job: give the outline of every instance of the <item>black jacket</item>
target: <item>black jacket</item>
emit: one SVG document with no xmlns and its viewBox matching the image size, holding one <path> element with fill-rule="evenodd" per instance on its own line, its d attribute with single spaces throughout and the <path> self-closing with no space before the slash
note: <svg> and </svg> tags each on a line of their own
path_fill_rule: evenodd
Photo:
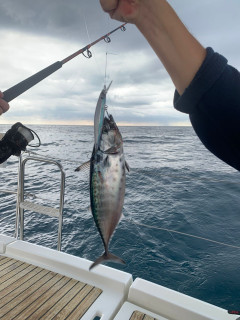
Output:
<svg viewBox="0 0 240 320">
<path fill-rule="evenodd" d="M 240 170 L 240 72 L 227 64 L 227 60 L 219 54 L 214 52 L 212 48 L 207 48 L 207 55 L 202 65 L 189 86 L 184 92 L 181 97 L 176 90 L 174 97 L 174 107 L 180 111 L 189 114 L 190 120 L 195 131 L 202 142 L 212 153 L 225 162 L 236 169 Z"/>
</svg>

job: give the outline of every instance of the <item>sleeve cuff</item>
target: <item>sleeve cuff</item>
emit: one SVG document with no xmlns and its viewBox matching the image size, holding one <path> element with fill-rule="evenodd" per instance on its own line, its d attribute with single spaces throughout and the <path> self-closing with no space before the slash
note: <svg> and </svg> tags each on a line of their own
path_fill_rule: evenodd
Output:
<svg viewBox="0 0 240 320">
<path fill-rule="evenodd" d="M 196 113 L 198 104 L 203 96 L 214 84 L 221 75 L 225 68 L 227 64 L 227 59 L 218 53 L 214 52 L 212 48 L 208 47 L 207 49 L 207 54 L 205 59 L 203 63 L 190 84 L 185 90 L 183 94 L 180 97 L 179 92 L 175 91 L 174 98 L 174 106 L 178 111 L 189 114 L 193 114 Z"/>
</svg>

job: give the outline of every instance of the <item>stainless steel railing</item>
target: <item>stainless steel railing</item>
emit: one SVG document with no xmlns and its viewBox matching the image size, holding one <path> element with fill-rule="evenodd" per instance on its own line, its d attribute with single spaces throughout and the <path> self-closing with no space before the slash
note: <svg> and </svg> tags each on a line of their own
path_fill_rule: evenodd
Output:
<svg viewBox="0 0 240 320">
<path fill-rule="evenodd" d="M 36 212 L 47 215 L 53 217 L 58 218 L 58 239 L 57 248 L 60 252 L 61 249 L 62 231 L 63 214 L 64 202 L 65 180 L 65 173 L 62 166 L 58 161 L 37 156 L 30 156 L 32 155 L 25 156 L 21 155 L 19 158 L 18 181 L 17 201 L 16 214 L 15 237 L 21 240 L 25 239 L 24 238 L 24 216 L 25 210 Z M 29 161 L 33 161 L 41 163 L 52 164 L 58 167 L 61 175 L 60 182 L 60 193 L 59 208 L 56 208 L 45 206 L 40 205 L 31 201 L 25 201 L 25 196 L 26 194 L 24 189 L 25 175 L 25 169 L 26 165 Z"/>
</svg>

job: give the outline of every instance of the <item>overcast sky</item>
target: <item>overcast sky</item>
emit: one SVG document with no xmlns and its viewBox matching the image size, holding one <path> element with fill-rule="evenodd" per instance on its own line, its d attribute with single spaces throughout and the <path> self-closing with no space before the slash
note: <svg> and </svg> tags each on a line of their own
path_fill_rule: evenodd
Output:
<svg viewBox="0 0 240 320">
<path fill-rule="evenodd" d="M 59 70 L 11 102 L 11 110 L 0 117 L 0 124 L 10 124 L 20 121 L 25 124 L 37 124 L 41 123 L 52 124 L 91 124 L 98 96 L 104 84 L 106 53 L 108 51 L 107 74 L 107 82 L 114 80 L 107 98 L 108 109 L 115 117 L 116 122 L 120 124 L 165 125 L 189 125 L 188 116 L 173 109 L 173 99 L 174 87 L 165 70 L 143 37 L 134 26 L 128 24 L 126 32 L 118 31 L 111 36 L 111 42 L 108 46 L 104 41 L 91 48 L 93 57 L 87 60 L 82 55 L 70 61 Z M 112 20 L 101 10 L 98 0 L 43 0 L 39 1 L 27 0 L 0 0 L 0 37 L 1 41 L 0 56 L 0 89 L 3 91 L 53 63 L 64 58 L 120 25 L 120 23 Z M 240 0 L 172 0 L 169 1 L 188 28 L 205 47 L 210 46 L 228 58 L 229 63 L 240 69 Z"/>
</svg>

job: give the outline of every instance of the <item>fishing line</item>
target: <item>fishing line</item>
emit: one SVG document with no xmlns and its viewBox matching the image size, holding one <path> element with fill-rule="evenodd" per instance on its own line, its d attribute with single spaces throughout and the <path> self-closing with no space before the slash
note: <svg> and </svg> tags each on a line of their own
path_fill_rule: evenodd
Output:
<svg viewBox="0 0 240 320">
<path fill-rule="evenodd" d="M 86 20 L 85 15 L 85 11 L 83 16 L 84 18 L 84 22 L 87 35 L 89 43 L 90 41 L 91 43 L 91 41 L 88 29 Z"/>
<path fill-rule="evenodd" d="M 240 246 L 233 245 L 218 241 L 214 240 L 204 237 L 198 236 L 184 232 L 177 231 L 172 229 L 165 228 L 157 226 L 151 226 L 147 224 L 139 222 L 131 218 L 125 216 L 124 219 L 129 222 L 135 224 L 136 226 L 140 226 L 145 227 L 151 229 L 162 231 L 166 231 L 167 232 L 173 237 L 172 233 L 175 234 L 200 240 L 216 244 L 222 246 L 230 247 L 231 248 L 240 249 Z M 38 153 L 30 151 L 28 151 L 24 152 L 30 155 L 36 155 L 41 157 L 45 157 L 47 155 L 44 155 L 44 156 Z M 75 163 L 80 164 L 78 163 L 80 162 L 67 159 L 62 159 L 58 158 L 56 159 L 68 162 Z M 32 196 L 32 194 L 28 194 L 31 196 Z M 4 190 L 0 190 L 1 191 L 6 191 Z"/>
<path fill-rule="evenodd" d="M 161 173 L 161 177 L 175 178 L 178 179 L 173 182 L 176 183 L 180 183 L 183 181 L 189 182 L 190 181 L 205 181 L 217 183 L 221 182 L 233 184 L 239 184 L 239 182 L 230 180 L 218 179 L 220 180 L 205 178 L 207 177 L 192 177 L 192 178 L 180 175 L 170 174 Z M 79 161 L 77 161 L 59 157 L 55 158 L 54 156 L 51 156 L 52 159 L 57 160 L 64 162 L 78 164 L 79 166 Z M 46 155 L 42 155 L 39 153 L 27 150 L 26 153 L 36 155 L 42 157 L 46 157 Z M 142 173 L 137 172 L 138 176 L 143 178 L 145 180 L 147 176 Z M 131 165 L 130 168 L 130 173 L 134 171 L 131 170 Z M 154 170 L 157 171 L 157 169 Z"/>
<path fill-rule="evenodd" d="M 108 56 L 108 50 L 109 44 L 111 41 L 109 37 L 107 39 L 109 40 L 105 40 L 105 66 L 104 81 L 104 85 L 107 86 L 107 72 Z M 110 18 L 109 16 L 106 22 L 106 28 L 107 30 L 110 25 Z"/>
<path fill-rule="evenodd" d="M 84 25 L 87 37 L 87 40 L 90 44 L 91 40 L 91 39 L 85 15 L 85 11 L 84 8 L 81 16 L 83 21 L 84 21 Z M 78 83 L 80 78 L 81 80 L 82 78 L 82 72 L 80 69 L 75 76 L 75 79 L 69 89 L 70 90 L 72 90 Z M 93 59 L 95 63 L 97 68 L 96 69 L 99 76 L 101 77 L 101 74 L 99 64 L 97 62 L 95 55 L 95 51 L 93 56 L 92 54 L 91 57 L 93 57 Z M 94 51 L 93 48 L 90 50 Z M 84 56 L 86 57 L 85 54 Z"/>
<path fill-rule="evenodd" d="M 107 45 L 106 48 L 106 53 L 105 68 L 104 82 L 105 88 L 107 84 L 106 85 L 107 79 L 107 60 L 108 56 L 107 58 L 108 53 L 107 50 Z"/>
<path fill-rule="evenodd" d="M 195 181 L 202 180 L 200 181 L 216 182 L 216 183 L 221 182 L 240 183 L 238 182 L 234 182 L 230 180 L 218 179 L 212 179 L 205 177 L 198 177 L 200 176 L 194 177 L 190 177 L 182 176 L 174 174 L 169 174 L 161 173 L 161 176 L 163 176 L 171 178 L 175 178 L 189 181 L 190 180 Z M 179 181 L 175 180 L 176 183 Z M 143 173 L 142 175 L 144 176 Z"/>
<path fill-rule="evenodd" d="M 209 242 L 223 246 L 225 246 L 233 248 L 240 249 L 240 246 L 237 246 L 213 240 L 203 237 L 197 236 L 190 234 L 174 230 L 160 227 L 147 225 L 148 224 L 141 223 L 131 218 L 127 218 L 125 217 L 126 220 L 130 222 L 132 222 L 137 225 L 152 229 L 154 229 L 164 231 L 171 233 L 179 234 L 180 235 L 189 237 L 205 241 Z"/>
<path fill-rule="evenodd" d="M 233 184 L 239 184 L 239 182 L 237 181 L 228 180 L 224 179 L 213 179 L 205 177 L 198 177 L 200 176 L 192 177 L 187 177 L 187 173 L 181 174 L 183 175 L 177 174 L 172 174 L 164 173 L 160 172 L 161 177 L 174 178 L 175 178 L 174 183 L 182 183 L 182 181 L 187 181 L 185 182 L 193 181 L 195 182 L 200 181 L 204 181 L 216 183 L 223 182 Z M 145 174 L 138 171 L 134 172 L 141 178 L 142 178 L 145 182 L 147 173 Z M 154 172 L 158 172 L 166 168 L 164 167 L 160 167 L 158 168 L 154 168 Z M 147 170 L 152 168 L 143 168 L 143 170 Z M 166 169 L 170 169 L 172 168 L 168 168 Z M 133 170 L 137 168 L 132 169 Z"/>
<path fill-rule="evenodd" d="M 89 31 L 87 24 L 86 18 L 85 15 L 85 10 L 84 12 L 84 21 L 86 32 L 88 38 L 89 44 L 91 41 L 91 39 Z M 100 69 L 101 71 L 101 69 L 98 62 L 96 58 L 96 56 L 95 51 L 93 56 L 95 63 L 97 67 L 97 71 L 100 77 L 101 77 L 101 74 L 102 76 Z M 93 48 L 92 49 L 94 52 Z"/>
<path fill-rule="evenodd" d="M 106 34 L 97 39 L 91 43 L 60 61 L 57 61 L 51 65 L 45 68 L 26 79 L 20 82 L 12 87 L 8 89 L 3 92 L 5 101 L 9 102 L 11 101 L 23 93 L 28 90 L 47 77 L 61 68 L 62 66 L 81 54 L 82 54 L 87 58 L 91 58 L 92 54 L 89 49 L 101 41 L 110 38 L 108 37 L 118 30 L 124 31 L 127 29 L 125 28 L 126 22 L 118 27 Z"/>
</svg>

